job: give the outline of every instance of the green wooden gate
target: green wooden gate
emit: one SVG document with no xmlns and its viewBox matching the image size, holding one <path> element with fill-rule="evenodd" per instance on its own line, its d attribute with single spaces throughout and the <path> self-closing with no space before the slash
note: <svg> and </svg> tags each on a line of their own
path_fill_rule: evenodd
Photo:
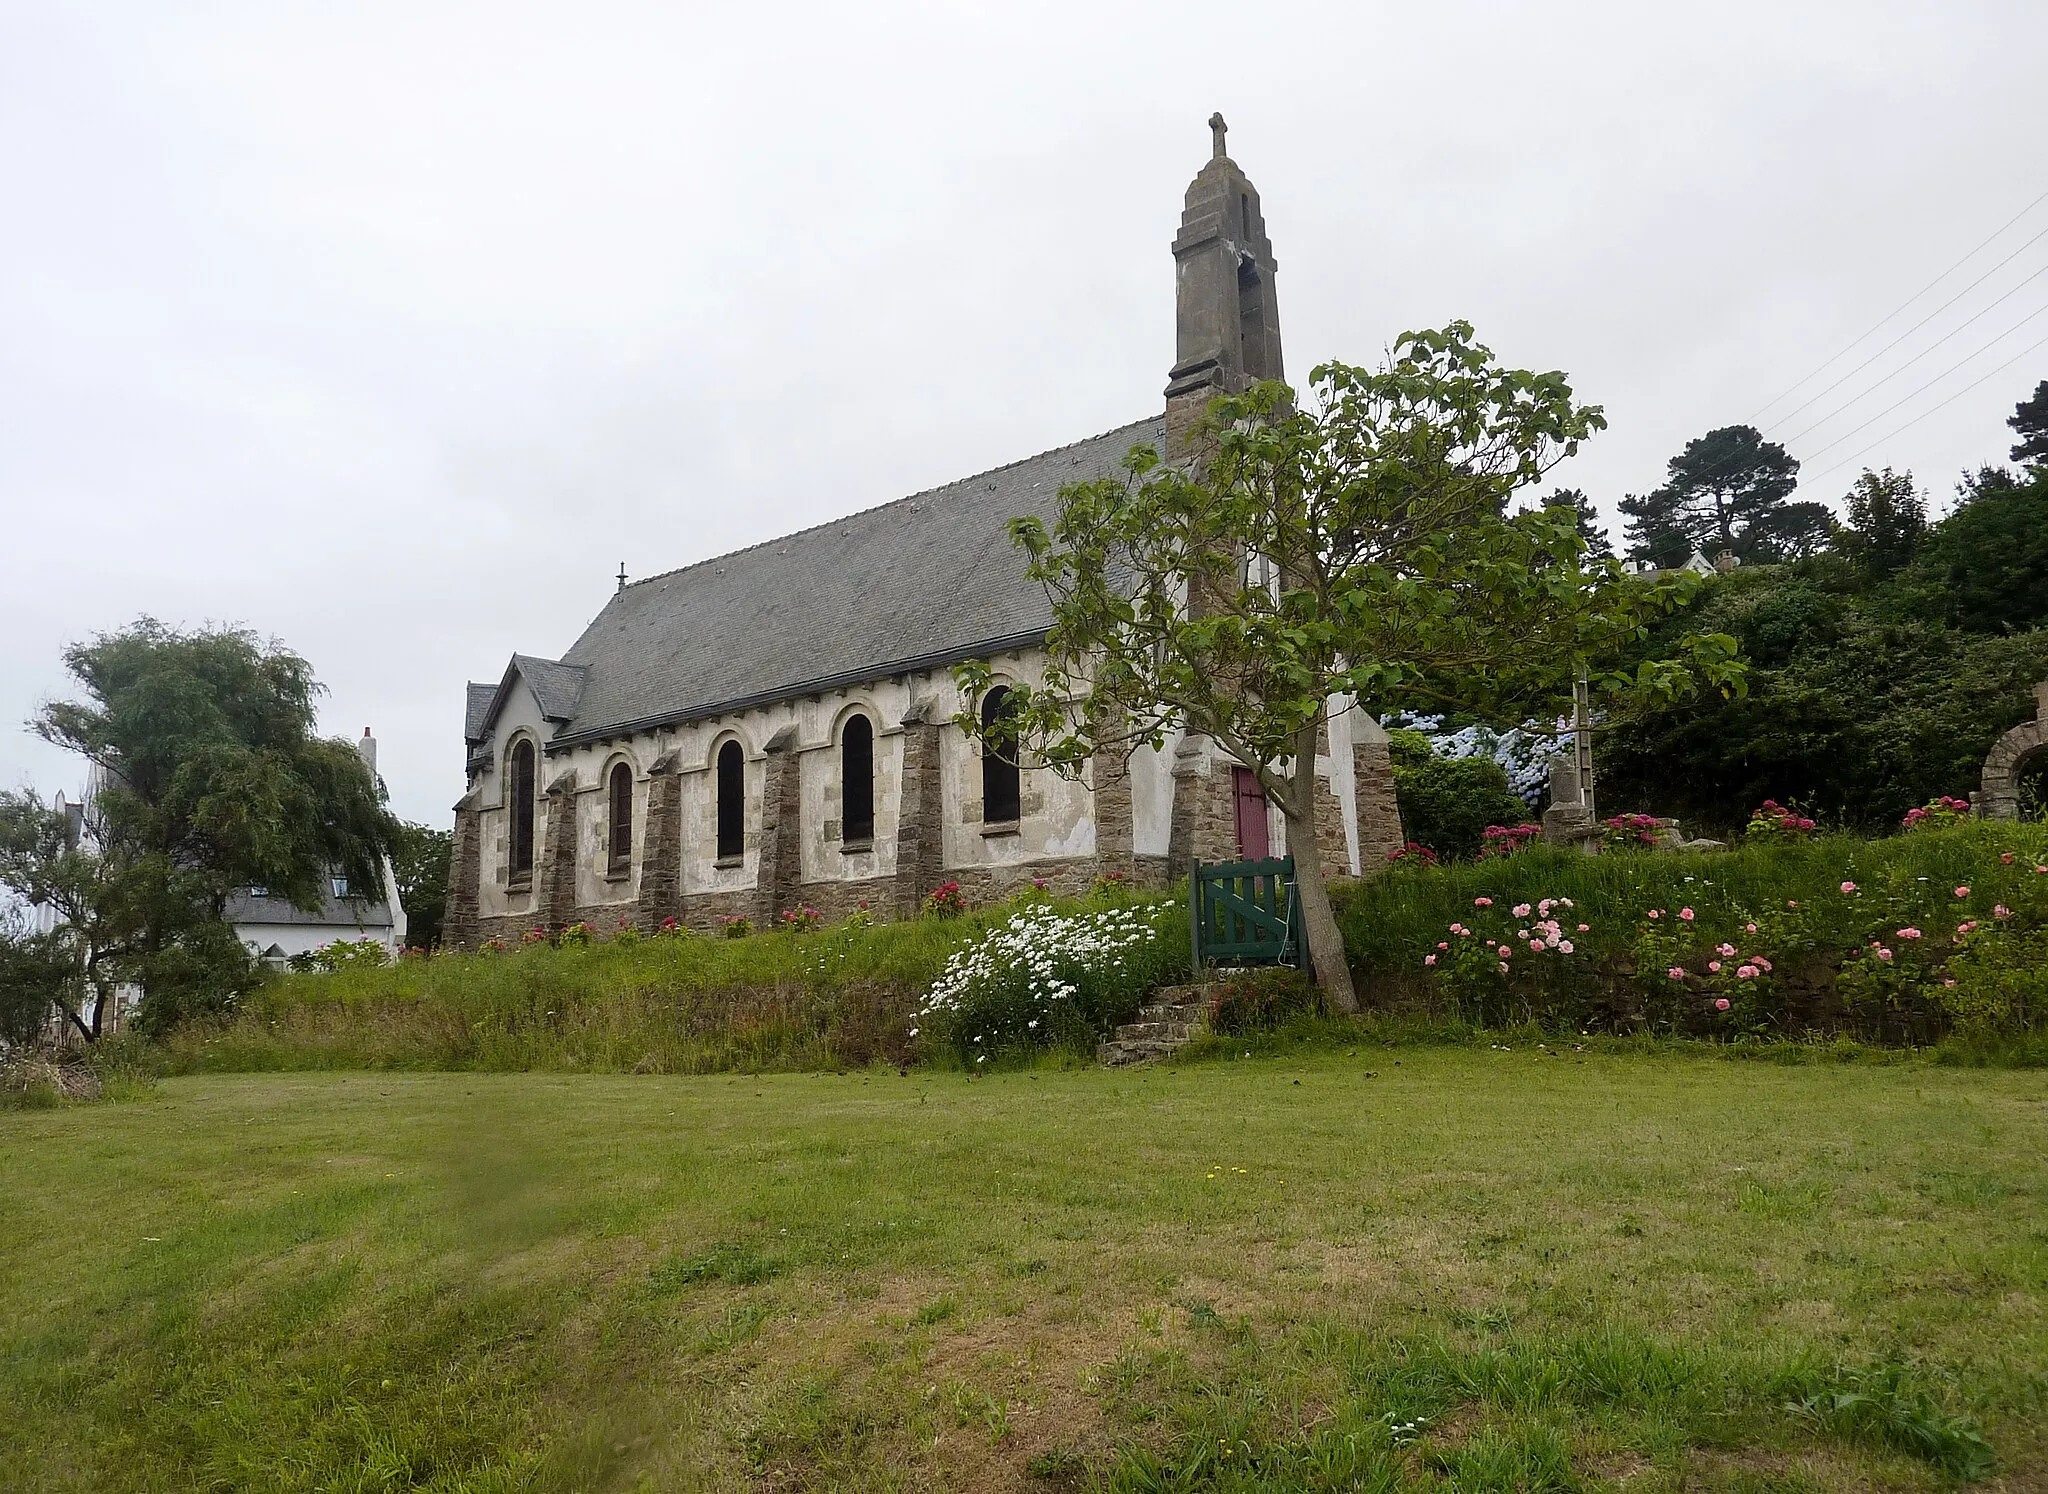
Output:
<svg viewBox="0 0 2048 1494">
<path fill-rule="evenodd" d="M 1205 965 L 1307 964 L 1299 901 L 1294 892 L 1295 866 L 1292 858 L 1275 858 L 1210 865 L 1195 864 L 1190 880 L 1193 966 L 1198 973 Z"/>
</svg>

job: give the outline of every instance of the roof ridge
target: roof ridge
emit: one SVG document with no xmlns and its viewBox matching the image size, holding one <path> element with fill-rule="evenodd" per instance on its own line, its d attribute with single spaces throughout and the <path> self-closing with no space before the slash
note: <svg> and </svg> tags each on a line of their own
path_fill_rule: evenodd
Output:
<svg viewBox="0 0 2048 1494">
<path fill-rule="evenodd" d="M 821 531 L 833 526 L 1006 471 L 1106 438 L 1124 430 L 1162 420 L 1162 414 L 1145 417 L 993 467 L 808 526 L 629 582 L 618 594 L 649 584 Z"/>
</svg>

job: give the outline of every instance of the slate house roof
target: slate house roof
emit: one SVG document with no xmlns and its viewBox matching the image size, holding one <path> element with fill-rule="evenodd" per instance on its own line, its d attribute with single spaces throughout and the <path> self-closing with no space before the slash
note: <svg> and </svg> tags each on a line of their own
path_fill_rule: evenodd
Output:
<svg viewBox="0 0 2048 1494">
<path fill-rule="evenodd" d="M 1051 624 L 1050 604 L 1007 534 L 1010 519 L 1031 514 L 1051 522 L 1063 484 L 1115 474 L 1133 445 L 1165 446 L 1164 417 L 1155 416 L 1037 456 L 771 541 L 627 585 L 618 591 L 559 662 L 516 655 L 499 686 L 470 684 L 465 735 L 473 745 L 484 739 L 515 673 L 527 680 L 556 729 L 554 745 L 643 730 L 1030 644 L 1041 640 Z"/>
</svg>

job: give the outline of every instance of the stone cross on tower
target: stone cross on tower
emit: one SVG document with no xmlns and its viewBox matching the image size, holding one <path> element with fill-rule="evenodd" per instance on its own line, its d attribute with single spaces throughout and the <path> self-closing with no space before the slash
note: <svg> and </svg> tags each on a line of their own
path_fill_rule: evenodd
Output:
<svg viewBox="0 0 2048 1494">
<path fill-rule="evenodd" d="M 1210 117 L 1213 153 L 1187 190 L 1181 227 L 1172 245 L 1177 274 L 1176 356 L 1167 387 L 1167 459 L 1178 461 L 1188 455 L 1191 429 L 1217 394 L 1240 392 L 1257 381 L 1284 378 L 1275 285 L 1277 267 L 1265 228 L 1257 190 L 1225 152 L 1226 124 L 1219 112 Z"/>
</svg>

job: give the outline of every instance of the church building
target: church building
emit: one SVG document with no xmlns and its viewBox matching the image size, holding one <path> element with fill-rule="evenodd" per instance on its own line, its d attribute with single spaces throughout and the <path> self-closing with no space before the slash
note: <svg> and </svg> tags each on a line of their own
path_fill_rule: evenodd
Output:
<svg viewBox="0 0 2048 1494">
<path fill-rule="evenodd" d="M 1009 684 L 1040 681 L 1052 609 L 1008 535 L 1009 520 L 1030 513 L 1052 523 L 1063 485 L 1116 474 L 1131 447 L 1150 444 L 1171 460 L 1189 460 L 1192 428 L 1214 396 L 1283 375 L 1275 264 L 1256 189 L 1225 152 L 1221 116 L 1212 118 L 1213 154 L 1190 185 L 1172 250 L 1177 282 L 1177 344 L 1161 410 L 1085 440 L 758 545 L 624 585 L 560 658 L 514 653 L 498 681 L 467 687 L 467 791 L 458 803 L 445 939 L 459 947 L 584 920 L 600 933 L 625 923 L 649 932 L 670 919 L 705 932 L 736 916 L 761 929 L 799 907 L 837 919 L 864 905 L 879 917 L 912 916 L 936 886 L 956 881 L 970 902 L 994 902 L 1035 881 L 1075 894 L 1104 874 L 1163 883 L 1199 861 L 1286 854 L 1284 823 L 1250 773 L 1209 740 L 1188 734 L 1123 761 L 1100 755 L 1078 781 L 986 749 L 953 721 L 960 711 L 999 720 Z M 1319 814 L 1317 854 L 1332 877 L 1369 872 L 1401 843 L 1385 735 L 1369 715 L 1334 699 L 1318 756 Z M 984 659 L 998 681 L 978 699 L 963 699 L 953 666 Z"/>
</svg>

